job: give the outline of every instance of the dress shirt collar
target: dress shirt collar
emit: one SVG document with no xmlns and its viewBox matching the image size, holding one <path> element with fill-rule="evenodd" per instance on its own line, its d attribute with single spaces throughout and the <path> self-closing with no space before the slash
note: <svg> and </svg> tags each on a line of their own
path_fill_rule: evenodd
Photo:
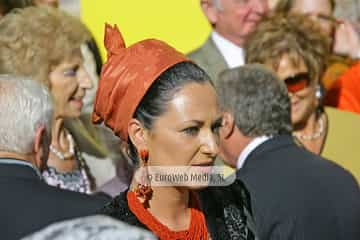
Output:
<svg viewBox="0 0 360 240">
<path fill-rule="evenodd" d="M 253 139 L 242 151 L 238 159 L 237 164 L 237 169 L 239 169 L 243 167 L 247 158 L 250 154 L 252 152 L 261 144 L 271 138 L 270 136 L 261 136 Z"/>
<path fill-rule="evenodd" d="M 226 39 L 218 33 L 214 31 L 213 31 L 211 35 L 211 37 L 217 47 L 223 56 L 229 68 L 233 68 L 238 67 L 244 65 L 245 61 L 245 59 L 244 50 L 230 41 Z"/>
<path fill-rule="evenodd" d="M 41 180 L 42 178 L 42 176 L 39 170 L 30 163 L 26 161 L 22 160 L 15 159 L 9 158 L 0 158 L 0 166 L 1 164 L 16 165 L 20 165 L 29 167 L 33 169 L 36 173 Z"/>
</svg>

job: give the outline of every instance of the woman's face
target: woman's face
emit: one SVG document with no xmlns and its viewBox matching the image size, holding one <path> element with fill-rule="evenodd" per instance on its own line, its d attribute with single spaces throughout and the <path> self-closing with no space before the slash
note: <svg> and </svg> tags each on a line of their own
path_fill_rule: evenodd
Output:
<svg viewBox="0 0 360 240">
<path fill-rule="evenodd" d="M 309 79 L 305 79 L 310 84 L 304 85 L 304 88 L 297 91 L 289 92 L 289 96 L 291 101 L 291 117 L 293 126 L 300 125 L 306 123 L 311 114 L 315 113 L 315 111 L 318 105 L 318 101 L 316 97 L 316 88 L 317 82 Z M 286 54 L 281 57 L 277 70 L 275 70 L 280 80 L 286 81 L 284 82 L 289 84 L 289 80 L 294 79 L 300 76 L 305 76 L 309 74 L 308 70 L 303 60 L 300 58 L 297 64 L 293 63 L 287 54 Z M 309 76 L 306 78 L 310 78 Z"/>
<path fill-rule="evenodd" d="M 323 30 L 326 35 L 331 36 L 334 30 L 334 22 L 331 21 L 332 17 L 332 10 L 330 0 L 295 0 L 294 3 L 293 7 L 291 11 L 310 15 L 315 21 L 319 23 L 320 26 Z"/>
<path fill-rule="evenodd" d="M 53 96 L 54 100 L 54 104 L 55 118 L 62 118 L 66 117 L 73 118 L 79 117 L 82 109 L 84 95 L 85 97 L 86 90 L 92 88 L 92 82 L 89 76 L 84 68 L 83 63 L 82 57 L 80 51 L 79 52 L 66 59 L 59 64 L 54 67 L 50 73 L 49 77 L 50 83 L 50 90 Z"/>
<path fill-rule="evenodd" d="M 168 104 L 166 112 L 154 121 L 153 128 L 148 131 L 146 143 L 149 151 L 149 165 L 158 166 L 207 166 L 212 165 L 218 153 L 219 133 L 222 119 L 216 93 L 213 87 L 208 83 L 201 84 L 195 83 L 188 83 L 180 91 L 175 94 L 172 100 Z"/>
</svg>

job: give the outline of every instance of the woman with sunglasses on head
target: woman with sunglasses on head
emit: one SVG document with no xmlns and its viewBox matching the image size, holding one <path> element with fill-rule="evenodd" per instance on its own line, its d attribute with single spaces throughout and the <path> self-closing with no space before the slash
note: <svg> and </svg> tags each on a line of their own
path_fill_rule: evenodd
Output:
<svg viewBox="0 0 360 240">
<path fill-rule="evenodd" d="M 222 124 L 222 115 L 215 90 L 207 74 L 183 55 L 165 43 L 155 39 L 143 40 L 126 48 L 122 36 L 117 28 L 106 25 L 105 45 L 108 52 L 108 59 L 103 68 L 94 106 L 93 121 L 97 123 L 103 122 L 127 144 L 128 156 L 140 167 L 132 179 L 130 188 L 113 199 L 100 213 L 111 216 L 124 222 L 150 230 L 161 240 L 180 239 L 178 240 L 193 239 L 205 240 L 210 239 L 254 239 L 254 233 L 251 229 L 249 197 L 243 185 L 237 180 L 229 186 L 204 188 L 194 182 L 192 186 L 180 183 L 175 185 L 159 177 L 174 173 L 178 176 L 188 176 L 184 169 L 210 170 L 218 153 L 219 130 Z M 154 166 L 162 168 L 158 175 L 153 174 Z"/>
<path fill-rule="evenodd" d="M 291 116 L 294 129 L 293 135 L 310 151 L 335 161 L 350 171 L 360 180 L 360 148 L 354 148 L 352 144 L 360 139 L 360 129 L 353 129 L 360 127 L 360 116 L 328 107 L 322 107 L 322 94 L 320 88 L 320 79 L 325 68 L 325 60 L 329 53 L 330 47 L 330 41 L 319 28 L 317 24 L 304 15 L 291 13 L 289 14 L 278 14 L 266 17 L 258 26 L 254 33 L 249 37 L 246 47 L 246 63 L 261 63 L 272 69 L 287 86 L 291 103 Z"/>
</svg>

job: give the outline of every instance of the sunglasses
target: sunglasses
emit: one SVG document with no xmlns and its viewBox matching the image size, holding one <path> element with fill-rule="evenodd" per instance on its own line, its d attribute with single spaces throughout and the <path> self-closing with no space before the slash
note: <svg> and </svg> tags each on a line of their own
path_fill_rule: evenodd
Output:
<svg viewBox="0 0 360 240">
<path fill-rule="evenodd" d="M 293 76 L 287 77 L 284 81 L 286 85 L 288 92 L 293 93 L 295 93 L 302 90 L 306 88 L 310 85 L 310 78 L 309 73 L 299 73 Z"/>
</svg>

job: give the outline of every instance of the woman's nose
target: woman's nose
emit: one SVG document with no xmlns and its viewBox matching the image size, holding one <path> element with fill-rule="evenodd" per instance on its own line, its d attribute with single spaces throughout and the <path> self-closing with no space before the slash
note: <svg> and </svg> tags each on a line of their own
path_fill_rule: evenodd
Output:
<svg viewBox="0 0 360 240">
<path fill-rule="evenodd" d="M 210 131 L 203 137 L 202 142 L 202 152 L 212 157 L 216 157 L 218 155 L 219 151 L 219 136 L 215 134 L 211 131 Z"/>
<path fill-rule="evenodd" d="M 93 88 L 93 81 L 90 76 L 86 70 L 84 66 L 82 66 L 78 71 L 78 79 L 80 87 L 84 88 L 85 89 L 89 89 Z"/>
</svg>

